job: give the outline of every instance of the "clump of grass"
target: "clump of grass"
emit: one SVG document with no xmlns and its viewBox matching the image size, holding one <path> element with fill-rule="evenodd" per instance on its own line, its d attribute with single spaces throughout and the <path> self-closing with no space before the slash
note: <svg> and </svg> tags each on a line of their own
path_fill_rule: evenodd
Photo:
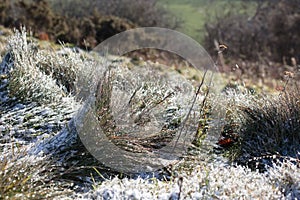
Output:
<svg viewBox="0 0 300 200">
<path fill-rule="evenodd" d="M 185 82 L 181 76 L 176 77 L 181 80 L 185 84 L 175 82 L 168 73 L 159 71 L 155 68 L 151 68 L 147 63 L 145 66 L 132 66 L 131 68 L 115 66 L 105 73 L 102 79 L 97 86 L 96 95 L 96 111 L 99 122 L 106 135 L 116 143 L 120 144 L 124 143 L 134 144 L 138 150 L 148 150 L 154 148 L 161 148 L 171 141 L 182 122 L 182 120 L 189 107 L 187 102 L 191 101 L 192 95 L 192 86 Z M 181 103 L 178 97 L 185 88 L 186 102 Z"/>
<path fill-rule="evenodd" d="M 246 93 L 242 94 L 234 92 L 228 95 L 230 102 L 228 105 L 227 112 L 230 113 L 227 117 L 227 128 L 229 133 L 229 137 L 236 137 L 237 141 L 233 147 L 228 148 L 226 153 L 231 159 L 245 164 L 250 160 L 261 158 L 271 157 L 274 155 L 281 157 L 291 157 L 296 158 L 297 154 L 300 150 L 299 142 L 300 140 L 300 102 L 299 100 L 300 92 L 297 86 L 292 88 L 287 88 L 279 94 L 274 95 L 266 94 L 259 94 L 255 95 Z"/>
<path fill-rule="evenodd" d="M 9 95 L 18 99 L 25 101 L 45 102 L 49 102 L 61 99 L 65 95 L 61 89 L 56 83 L 53 79 L 42 72 L 36 67 L 36 52 L 33 44 L 27 42 L 26 33 L 24 29 L 22 32 L 16 32 L 16 34 L 9 39 L 9 50 L 14 64 L 9 73 L 9 82 L 8 86 L 9 90 Z"/>
<path fill-rule="evenodd" d="M 87 61 L 83 55 L 84 54 L 77 53 L 71 50 L 64 48 L 59 52 L 44 49 L 44 50 L 39 49 L 33 41 L 29 41 L 25 28 L 20 31 L 16 31 L 14 35 L 8 39 L 8 49 L 10 60 L 6 61 L 12 63 L 2 63 L 3 67 L 8 66 L 13 66 L 6 70 L 9 74 L 9 80 L 8 87 L 10 96 L 25 102 L 36 102 L 41 103 L 60 102 L 63 98 L 79 93 L 83 83 L 89 79 L 83 75 L 86 65 L 92 66 L 92 61 Z"/>
<path fill-rule="evenodd" d="M 14 149 L 9 153 L 2 153 L 0 160 L 0 199 L 43 199 L 52 198 L 58 195 L 62 195 L 66 194 L 71 191 L 62 189 L 58 189 L 59 183 L 53 184 L 55 183 L 51 181 L 55 174 L 49 170 L 49 166 L 42 157 L 35 157 L 26 155 L 25 151 L 18 149 L 13 153 Z"/>
</svg>

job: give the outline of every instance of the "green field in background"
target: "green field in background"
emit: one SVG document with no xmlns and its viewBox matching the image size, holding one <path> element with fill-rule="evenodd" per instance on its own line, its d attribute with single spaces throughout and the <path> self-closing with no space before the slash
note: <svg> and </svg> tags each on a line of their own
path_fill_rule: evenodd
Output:
<svg viewBox="0 0 300 200">
<path fill-rule="evenodd" d="M 207 23 L 212 23 L 216 18 L 220 18 L 230 13 L 236 14 L 234 13 L 246 14 L 251 16 L 255 13 L 256 3 L 254 2 L 247 2 L 239 0 L 185 0 L 159 0 L 160 4 L 175 15 L 183 20 L 182 28 L 177 29 L 180 31 L 188 35 L 194 39 L 201 43 L 203 41 L 205 33 L 204 24 Z"/>
</svg>

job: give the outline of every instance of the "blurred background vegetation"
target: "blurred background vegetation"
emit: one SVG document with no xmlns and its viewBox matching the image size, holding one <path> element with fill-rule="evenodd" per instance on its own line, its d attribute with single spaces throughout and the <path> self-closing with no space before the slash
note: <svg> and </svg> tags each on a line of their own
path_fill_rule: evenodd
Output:
<svg viewBox="0 0 300 200">
<path fill-rule="evenodd" d="M 84 1 L 78 0 L 0 0 L 0 24 L 10 28 L 24 25 L 33 32 L 35 36 L 45 40 L 50 40 L 55 42 L 62 41 L 86 49 L 91 49 L 102 41 L 111 36 L 122 31 L 137 27 L 148 26 L 164 27 L 178 30 L 192 37 L 205 47 L 211 55 L 217 57 L 217 44 L 224 44 L 229 48 L 224 52 L 225 58 L 221 63 L 220 69 L 225 72 L 232 71 L 232 66 L 239 62 L 238 76 L 256 74 L 258 78 L 263 79 L 267 76 L 280 79 L 285 70 L 294 71 L 298 70 L 300 59 L 300 0 L 181 0 L 95 0 L 88 0 Z"/>
</svg>

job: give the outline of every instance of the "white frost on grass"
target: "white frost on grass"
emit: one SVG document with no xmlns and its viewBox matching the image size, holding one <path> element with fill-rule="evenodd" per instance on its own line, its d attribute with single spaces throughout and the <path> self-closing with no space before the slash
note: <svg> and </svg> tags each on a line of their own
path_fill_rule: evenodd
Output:
<svg viewBox="0 0 300 200">
<path fill-rule="evenodd" d="M 163 181 L 152 178 L 119 179 L 115 178 L 99 183 L 95 183 L 95 189 L 84 194 L 80 194 L 73 191 L 73 198 L 82 199 L 179 199 L 204 199 L 293 199 L 300 198 L 300 168 L 296 164 L 287 161 L 282 164 L 275 165 L 264 173 L 260 173 L 240 166 L 233 166 L 228 164 L 219 157 L 214 158 L 206 152 L 206 159 L 201 158 L 192 162 L 189 169 L 181 168 L 175 172 L 179 175 L 170 181 Z M 18 105 L 10 110 L 2 110 L 0 119 L 2 124 L 0 130 L 5 136 L 7 129 L 12 125 L 16 133 L 25 133 L 24 129 L 32 130 L 33 126 L 40 125 L 46 129 L 39 129 L 41 135 L 35 136 L 43 141 L 35 146 L 31 143 L 27 146 L 33 153 L 29 155 L 21 155 L 14 160 L 7 154 L 12 148 L 2 148 L 0 159 L 3 164 L 0 176 L 9 178 L 25 169 L 24 180 L 28 179 L 27 172 L 33 176 L 32 183 L 28 185 L 29 190 L 36 189 L 34 195 L 42 194 L 54 195 L 50 185 L 34 185 L 44 181 L 50 174 L 48 160 L 38 156 L 34 153 L 56 151 L 55 147 L 63 148 L 75 141 L 75 136 L 67 128 L 47 135 L 48 125 L 54 126 L 59 118 L 62 124 L 67 121 L 73 110 L 70 105 L 77 104 L 67 96 L 64 102 L 65 91 L 49 76 L 42 72 L 36 67 L 37 59 L 41 62 L 47 62 L 47 54 L 34 54 L 38 57 L 30 57 L 31 52 L 28 47 L 26 35 L 18 33 L 10 40 L 12 47 L 17 55 L 13 73 L 19 72 L 15 77 L 15 88 L 17 93 L 29 100 L 35 99 L 44 105 L 47 100 L 56 102 L 54 111 L 44 106 Z M 79 85 L 89 85 L 89 78 L 94 71 L 86 71 L 85 63 L 77 57 L 69 57 L 65 59 L 55 56 L 50 59 L 53 67 L 58 66 L 55 70 L 59 71 L 64 67 L 71 66 L 71 73 L 79 69 Z M 27 120 L 29 125 L 25 127 L 26 123 L 24 119 L 26 115 L 25 111 L 34 115 Z M 24 193 L 18 193 L 16 197 L 25 198 Z M 69 198 L 61 195 L 56 195 L 56 199 Z M 182 186 L 178 184 L 179 176 L 183 179 Z M 6 93 L 0 93 L 1 99 L 6 97 Z M 89 86 L 86 91 L 82 91 L 85 95 L 89 94 Z M 3 79 L 3 86 L 7 84 L 7 79 Z M 28 93 L 23 93 L 29 84 Z M 0 70 L 5 71 L 2 64 Z M 19 88 L 21 82 L 23 89 Z M 3 162 L 8 159 L 8 164 Z M 64 187 L 56 186 L 64 190 Z M 47 140 L 44 136 L 50 137 Z M 6 143 L 2 145 L 12 145 Z M 61 107 L 57 106 L 62 103 Z"/>
<path fill-rule="evenodd" d="M 180 196 L 181 199 L 262 199 L 299 199 L 300 195 L 300 169 L 294 164 L 290 162 L 286 162 L 276 165 L 264 174 L 257 171 L 251 171 L 250 169 L 240 166 L 236 166 L 212 162 L 210 163 L 200 163 L 194 166 L 193 170 L 189 172 L 183 170 L 178 173 L 178 177 L 184 177 L 183 180 Z M 100 183 L 93 192 L 77 196 L 77 198 L 100 199 L 177 199 L 180 189 L 178 182 L 178 178 L 176 178 L 168 182 L 155 179 L 141 179 L 143 178 L 131 179 L 126 178 L 122 179 L 114 178 Z"/>
</svg>

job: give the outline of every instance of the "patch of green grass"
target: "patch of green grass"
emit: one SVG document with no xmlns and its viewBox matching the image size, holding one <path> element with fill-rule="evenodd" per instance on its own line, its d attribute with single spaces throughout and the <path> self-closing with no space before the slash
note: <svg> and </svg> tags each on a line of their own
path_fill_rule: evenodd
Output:
<svg viewBox="0 0 300 200">
<path fill-rule="evenodd" d="M 169 6 L 168 4 L 168 9 L 173 13 L 184 21 L 183 26 L 178 30 L 190 36 L 194 39 L 198 41 L 200 41 L 203 39 L 203 35 L 197 33 L 197 30 L 203 28 L 205 21 L 205 16 L 203 12 L 198 10 L 197 8 L 189 4 L 170 4 Z"/>
<path fill-rule="evenodd" d="M 237 1 L 221 0 L 210 1 L 204 0 L 185 0 L 181 1 L 177 0 L 160 0 L 160 4 L 176 16 L 180 18 L 184 21 L 182 27 L 178 29 L 180 31 L 188 35 L 197 41 L 202 42 L 204 38 L 205 33 L 205 29 L 204 27 L 205 23 L 212 23 L 216 19 L 223 16 L 231 13 L 235 13 L 246 14 L 251 16 L 255 13 L 256 3 L 252 2 Z"/>
</svg>

